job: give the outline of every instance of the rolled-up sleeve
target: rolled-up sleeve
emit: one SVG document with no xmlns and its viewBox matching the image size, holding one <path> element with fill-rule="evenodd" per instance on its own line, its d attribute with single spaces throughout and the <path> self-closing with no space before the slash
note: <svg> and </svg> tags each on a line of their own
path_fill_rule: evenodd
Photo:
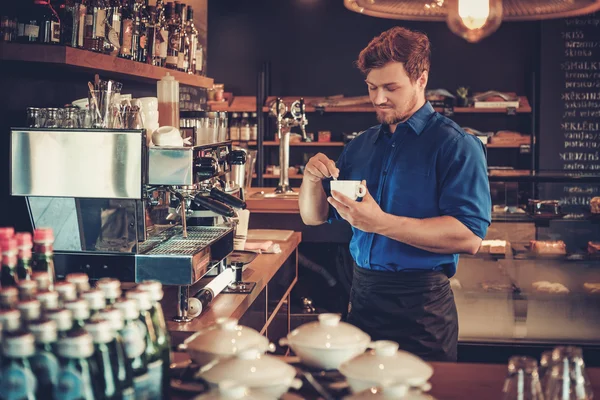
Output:
<svg viewBox="0 0 600 400">
<path fill-rule="evenodd" d="M 447 215 L 456 218 L 480 238 L 484 239 L 491 221 L 491 200 L 489 184 L 487 173 L 487 165 L 485 148 L 479 139 L 467 134 L 455 137 L 443 151 L 438 166 L 440 195 L 439 200 L 439 207 L 441 215 Z"/>
<path fill-rule="evenodd" d="M 342 153 L 336 162 L 336 165 L 340 172 L 338 179 L 346 179 L 344 177 L 346 173 L 344 169 L 345 165 L 345 160 L 347 152 L 347 145 L 342 152 Z M 335 208 L 329 203 L 329 209 L 327 222 L 331 224 L 333 220 L 343 220 Z M 323 187 L 327 197 L 331 197 L 331 190 L 330 183 L 332 179 L 326 179 L 322 181 Z"/>
</svg>

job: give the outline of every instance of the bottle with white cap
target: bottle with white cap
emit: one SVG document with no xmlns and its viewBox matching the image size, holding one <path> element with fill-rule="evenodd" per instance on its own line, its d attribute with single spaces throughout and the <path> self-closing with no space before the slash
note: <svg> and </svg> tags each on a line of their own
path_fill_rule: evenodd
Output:
<svg viewBox="0 0 600 400">
<path fill-rule="evenodd" d="M 65 281 L 69 282 L 75 285 L 77 294 L 80 296 L 84 292 L 90 289 L 89 278 L 87 274 L 83 273 L 71 273 L 66 275 Z"/>
<path fill-rule="evenodd" d="M 19 281 L 16 269 L 17 263 L 17 255 L 18 251 L 16 239 L 13 237 L 0 239 L 1 258 L 0 281 L 2 287 L 16 286 Z"/>
<path fill-rule="evenodd" d="M 48 319 L 42 319 L 29 324 L 29 331 L 34 335 L 36 349 L 35 354 L 30 360 L 32 369 L 38 381 L 38 385 L 36 391 L 38 398 L 52 398 L 53 392 L 57 381 L 59 370 L 58 360 L 56 356 L 58 335 L 56 322 Z"/>
<path fill-rule="evenodd" d="M 45 311 L 45 316 L 50 319 L 56 322 L 57 327 L 58 337 L 61 338 L 66 337 L 68 333 L 72 328 L 73 324 L 72 313 L 70 310 L 64 309 L 50 309 Z"/>
<path fill-rule="evenodd" d="M 119 299 L 114 305 L 115 308 L 121 311 L 124 319 L 124 326 L 120 333 L 123 339 L 127 358 L 132 367 L 134 376 L 133 383 L 134 381 L 135 398 L 149 398 L 152 391 L 150 377 L 148 373 L 148 363 L 145 352 L 146 348 L 146 344 L 143 334 L 146 328 L 141 322 L 139 318 L 140 314 L 135 300 L 131 299 Z"/>
<path fill-rule="evenodd" d="M 156 337 L 156 345 L 159 349 L 163 363 L 163 387 L 166 391 L 170 387 L 169 368 L 171 362 L 170 355 L 170 339 L 166 324 L 162 307 L 160 302 L 164 295 L 162 285 L 160 282 L 153 280 L 149 280 L 141 283 L 136 287 L 139 289 L 148 292 L 151 298 L 152 306 L 150 314 Z M 165 393 L 165 397 L 168 398 L 168 393 Z"/>
<path fill-rule="evenodd" d="M 1 374 L 2 378 L 0 385 L 0 392 L 3 398 L 9 399 L 32 400 L 36 400 L 35 390 L 37 382 L 29 360 L 35 353 L 34 337 L 31 333 L 17 332 L 4 333 L 2 346 L 3 354 L 3 362 Z"/>
<path fill-rule="evenodd" d="M 59 307 L 59 297 L 58 292 L 45 290 L 46 291 L 37 291 L 35 298 L 40 302 L 43 313 L 44 312 L 49 309 L 55 309 Z"/>
<path fill-rule="evenodd" d="M 22 301 L 17 304 L 17 309 L 20 311 L 22 324 L 24 328 L 28 326 L 31 323 L 41 318 L 41 305 L 38 300 L 32 299 L 33 300 Z"/>
<path fill-rule="evenodd" d="M 76 300 L 64 301 L 64 308 L 71 311 L 73 323 L 72 330 L 76 330 L 83 329 L 86 323 L 90 317 L 90 313 L 88 303 L 83 299 L 74 299 Z"/>
<path fill-rule="evenodd" d="M 32 280 L 22 280 L 17 284 L 17 288 L 19 293 L 19 298 L 21 301 L 34 299 L 37 292 L 37 283 Z"/>
<path fill-rule="evenodd" d="M 38 271 L 32 273 L 32 280 L 36 281 L 38 287 L 38 291 L 45 291 L 50 290 L 51 286 L 51 282 L 49 273 L 44 271 Z"/>
<path fill-rule="evenodd" d="M 67 301 L 71 301 L 77 299 L 77 293 L 75 285 L 73 283 L 62 281 L 54 284 L 54 289 L 59 295 L 59 300 L 61 304 Z"/>
<path fill-rule="evenodd" d="M 135 300 L 137 304 L 139 312 L 139 320 L 142 322 L 143 328 L 142 332 L 146 343 L 145 349 L 145 353 L 148 364 L 148 373 L 152 382 L 150 395 L 152 399 L 163 398 L 163 376 L 164 372 L 163 367 L 164 364 L 161 351 L 157 343 L 157 337 L 150 313 L 152 306 L 150 294 L 146 291 L 137 288 L 126 291 L 126 297 Z"/>
<path fill-rule="evenodd" d="M 100 311 L 98 314 L 98 318 L 108 322 L 113 333 L 116 346 L 114 355 L 114 362 L 118 367 L 118 372 L 116 376 L 119 388 L 122 393 L 123 400 L 135 399 L 135 392 L 133 388 L 133 370 L 131 364 L 126 356 L 125 347 L 123 340 L 120 333 L 124 327 L 124 322 L 122 313 L 119 309 L 111 307 Z"/>
<path fill-rule="evenodd" d="M 105 308 L 106 302 L 104 294 L 102 290 L 98 289 L 91 289 L 81 293 L 81 298 L 87 302 L 90 314 L 90 320 L 94 320 L 98 317 L 98 313 Z"/>
<path fill-rule="evenodd" d="M 49 288 L 52 288 L 55 280 L 54 258 L 53 251 L 54 236 L 52 228 L 38 228 L 34 230 L 33 241 L 32 271 L 36 271 L 47 272 L 50 280 Z"/>
<path fill-rule="evenodd" d="M 103 291 L 106 302 L 107 305 L 111 305 L 115 303 L 119 299 L 121 295 L 121 284 L 119 280 L 111 278 L 103 278 L 97 281 L 96 287 Z"/>
<path fill-rule="evenodd" d="M 117 357 L 118 346 L 113 330 L 109 321 L 98 319 L 100 320 L 90 321 L 85 325 L 85 330 L 92 336 L 94 344 L 94 355 L 93 357 L 98 368 L 98 389 L 102 399 L 111 400 L 121 399 L 123 390 L 129 393 L 132 399 L 134 394 L 133 384 L 133 380 L 130 380 L 129 387 L 125 388 L 120 387 L 120 383 L 118 377 L 120 370 Z"/>
<path fill-rule="evenodd" d="M 18 292 L 17 288 L 13 287 L 0 288 L 0 309 L 10 309 L 15 307 L 18 301 Z"/>
<path fill-rule="evenodd" d="M 3 332 L 14 332 L 19 330 L 21 325 L 21 314 L 19 310 L 15 309 L 7 309 L 5 310 L 0 310 L 0 322 L 3 328 Z"/>
<path fill-rule="evenodd" d="M 60 367 L 60 371 L 54 393 L 55 399 L 67 399 L 90 400 L 98 399 L 102 398 L 97 388 L 98 377 L 97 370 L 93 359 L 94 349 L 92 338 L 90 334 L 82 330 L 68 333 L 68 336 L 59 339 L 57 349 Z"/>
</svg>

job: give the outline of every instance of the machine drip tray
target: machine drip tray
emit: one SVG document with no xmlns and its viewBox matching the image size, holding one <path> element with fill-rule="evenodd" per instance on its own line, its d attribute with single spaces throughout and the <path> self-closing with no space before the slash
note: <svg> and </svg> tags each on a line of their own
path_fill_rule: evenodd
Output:
<svg viewBox="0 0 600 400">
<path fill-rule="evenodd" d="M 299 192 L 291 192 L 283 193 L 279 194 L 274 192 L 268 192 L 260 191 L 262 192 L 257 192 L 251 195 L 250 198 L 298 198 L 299 194 Z"/>
</svg>

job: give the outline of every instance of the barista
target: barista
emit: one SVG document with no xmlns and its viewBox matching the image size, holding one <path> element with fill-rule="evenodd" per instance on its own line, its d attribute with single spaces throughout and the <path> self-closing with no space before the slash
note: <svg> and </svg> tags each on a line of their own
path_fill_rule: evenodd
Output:
<svg viewBox="0 0 600 400">
<path fill-rule="evenodd" d="M 348 144 L 336 163 L 322 154 L 312 157 L 306 166 L 299 199 L 301 216 L 306 225 L 318 225 L 334 219 L 344 219 L 352 225 L 353 235 L 349 247 L 355 263 L 349 307 L 348 321 L 366 332 L 375 340 L 385 339 L 399 342 L 401 347 L 428 360 L 453 361 L 457 359 L 458 322 L 456 307 L 448 279 L 456 273 L 459 253 L 476 254 L 491 220 L 491 206 L 485 149 L 480 139 L 466 133 L 453 121 L 437 113 L 425 99 L 425 89 L 430 68 L 430 44 L 426 35 L 396 26 L 374 38 L 360 54 L 356 64 L 366 77 L 366 84 L 380 124 L 368 129 Z M 329 189 L 330 178 L 361 181 L 369 189 L 360 202 Z"/>
</svg>

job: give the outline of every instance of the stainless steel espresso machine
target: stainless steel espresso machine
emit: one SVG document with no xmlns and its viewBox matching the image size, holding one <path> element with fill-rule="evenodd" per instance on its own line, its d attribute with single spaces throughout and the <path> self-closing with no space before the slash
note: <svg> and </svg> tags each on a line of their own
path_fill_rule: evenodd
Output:
<svg viewBox="0 0 600 400">
<path fill-rule="evenodd" d="M 191 286 L 216 267 L 220 270 L 226 270 L 224 260 L 232 252 L 235 231 L 236 211 L 246 206 L 239 196 L 239 188 L 225 181 L 225 176 L 230 169 L 230 159 L 236 158 L 229 141 L 188 147 L 147 147 L 144 130 L 89 130 L 13 128 L 11 132 L 11 195 L 25 197 L 33 227 L 52 227 L 55 235 L 55 261 L 57 278 L 72 272 L 86 272 L 92 280 L 104 277 L 114 277 L 126 282 L 138 282 L 154 278 L 166 285 L 178 285 L 177 321 L 189 321 L 188 308 Z"/>
</svg>

